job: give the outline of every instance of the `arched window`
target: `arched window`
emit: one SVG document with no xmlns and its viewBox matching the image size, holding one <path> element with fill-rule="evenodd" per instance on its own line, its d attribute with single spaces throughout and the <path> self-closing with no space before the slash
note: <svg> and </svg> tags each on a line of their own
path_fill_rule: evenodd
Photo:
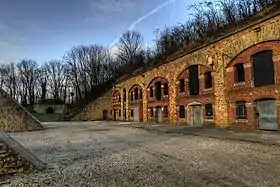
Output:
<svg viewBox="0 0 280 187">
<path fill-rule="evenodd" d="M 245 74 L 244 65 L 243 63 L 239 63 L 235 65 L 234 68 L 234 75 L 235 83 L 244 82 L 245 80 Z"/>
<path fill-rule="evenodd" d="M 138 90 L 140 89 L 136 88 L 134 90 L 135 96 L 134 94 L 135 100 L 138 100 L 139 99 L 139 95 Z"/>
</svg>

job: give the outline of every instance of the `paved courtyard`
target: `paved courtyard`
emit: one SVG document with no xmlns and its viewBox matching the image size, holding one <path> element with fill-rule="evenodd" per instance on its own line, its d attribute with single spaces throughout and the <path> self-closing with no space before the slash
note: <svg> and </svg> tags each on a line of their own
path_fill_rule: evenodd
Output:
<svg viewBox="0 0 280 187">
<path fill-rule="evenodd" d="M 47 163 L 49 168 L 44 171 L 32 173 L 28 175 L 18 176 L 8 179 L 1 183 L 5 186 L 105 186 L 186 186 L 208 187 L 215 186 L 258 186 L 262 187 L 269 186 L 280 186 L 280 147 L 247 142 L 216 139 L 198 136 L 151 132 L 142 129 L 125 127 L 117 123 L 109 122 L 66 122 L 64 123 L 53 123 L 45 124 L 46 130 L 42 131 L 10 134 L 16 139 L 33 152 L 43 161 Z"/>
</svg>

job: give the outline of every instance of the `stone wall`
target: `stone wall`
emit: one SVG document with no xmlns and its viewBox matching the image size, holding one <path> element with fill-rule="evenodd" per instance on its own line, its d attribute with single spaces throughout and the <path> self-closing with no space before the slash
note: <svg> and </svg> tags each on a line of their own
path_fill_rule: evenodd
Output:
<svg viewBox="0 0 280 187">
<path fill-rule="evenodd" d="M 128 90 L 135 85 L 140 85 L 143 91 L 143 116 L 144 122 L 149 121 L 148 117 L 149 95 L 149 84 L 158 77 L 163 77 L 169 84 L 169 119 L 172 124 L 178 124 L 179 120 L 178 113 L 178 101 L 180 98 L 178 96 L 178 77 L 187 69 L 192 65 L 199 65 L 211 71 L 213 82 L 213 88 L 210 90 L 200 90 L 202 94 L 196 97 L 189 97 L 190 101 L 200 102 L 204 103 L 211 102 L 213 106 L 214 114 L 213 123 L 218 127 L 226 128 L 229 124 L 229 101 L 226 86 L 226 68 L 237 56 L 245 50 L 261 43 L 272 41 L 280 41 L 280 18 L 279 9 L 276 11 L 271 11 L 260 19 L 250 23 L 246 26 L 239 28 L 228 34 L 198 48 L 186 52 L 182 55 L 167 62 L 165 62 L 161 65 L 135 76 L 121 82 L 116 85 L 115 90 L 119 92 L 121 96 L 121 116 L 126 113 L 127 117 L 122 119 L 128 119 L 129 111 L 129 103 L 124 106 L 123 89 Z M 201 82 L 203 86 L 203 75 L 201 75 Z M 277 60 L 279 54 L 276 54 L 274 58 Z M 185 102 L 186 105 L 188 101 L 179 101 L 181 102 Z M 205 97 L 201 98 L 204 92 Z M 128 102 L 128 93 L 126 99 Z M 278 73 L 277 69 L 274 73 Z"/>
<path fill-rule="evenodd" d="M 44 129 L 40 122 L 23 107 L 16 101 L 9 96 L 4 90 L 0 89 L 0 130 L 2 130 L 8 132 L 15 132 L 28 131 Z"/>
<path fill-rule="evenodd" d="M 73 121 L 84 121 L 103 120 L 109 120 L 113 119 L 113 88 L 107 91 L 107 92 L 97 99 L 86 106 L 82 111 L 72 118 Z"/>
<path fill-rule="evenodd" d="M 44 163 L 40 162 L 36 157 L 23 147 L 16 141 L 8 135 L 3 132 L 0 132 L 0 179 L 5 175 L 9 175 L 21 172 L 29 172 L 35 169 L 42 169 L 45 167 Z"/>
</svg>

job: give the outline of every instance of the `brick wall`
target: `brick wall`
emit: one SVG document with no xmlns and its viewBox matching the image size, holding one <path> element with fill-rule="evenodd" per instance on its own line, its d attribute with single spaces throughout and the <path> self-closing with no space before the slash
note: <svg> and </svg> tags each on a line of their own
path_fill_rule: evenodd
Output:
<svg viewBox="0 0 280 187">
<path fill-rule="evenodd" d="M 164 105 L 168 105 L 169 109 L 169 117 L 168 121 L 173 124 L 180 124 L 181 119 L 178 116 L 178 107 L 182 104 L 186 105 L 188 112 L 188 105 L 194 102 L 202 105 L 204 118 L 204 123 L 206 123 L 205 116 L 205 103 L 212 103 L 214 115 L 212 123 L 219 127 L 226 128 L 231 124 L 232 116 L 232 110 L 230 104 L 229 97 L 234 97 L 234 92 L 228 92 L 227 86 L 232 83 L 232 78 L 227 78 L 230 71 L 228 69 L 234 62 L 241 53 L 240 58 L 247 58 L 242 54 L 251 53 L 250 49 L 256 51 L 276 45 L 274 61 L 280 59 L 278 55 L 279 42 L 267 43 L 268 41 L 280 41 L 280 19 L 279 12 L 272 13 L 261 19 L 251 23 L 245 28 L 238 29 L 224 37 L 218 39 L 214 42 L 205 45 L 197 49 L 187 52 L 181 56 L 141 74 L 128 79 L 116 85 L 116 90 L 122 93 L 122 89 L 130 90 L 133 85 L 138 84 L 144 90 L 143 95 L 143 119 L 145 122 L 150 121 L 148 108 L 151 106 Z M 191 97 L 178 93 L 178 81 L 181 75 L 186 78 L 186 88 L 188 87 L 187 70 L 190 65 L 199 65 L 200 95 Z M 167 80 L 169 88 L 168 100 L 159 102 L 150 100 L 149 95 L 150 83 L 158 79 Z M 204 73 L 210 70 L 213 81 L 212 89 L 204 89 L 205 80 Z M 121 107 L 122 113 L 125 109 L 127 114 L 129 110 L 129 103 Z M 250 65 L 246 65 L 246 77 L 250 77 Z M 249 79 L 244 86 L 240 85 L 240 89 L 249 84 Z M 272 94 L 274 93 L 265 91 L 263 94 Z M 275 74 L 279 74 L 279 69 L 276 68 Z M 279 83 L 280 78 L 276 77 L 276 82 Z M 236 92 L 242 94 L 242 90 L 236 90 Z M 279 62 L 275 64 L 279 67 Z M 251 94 L 261 94 L 255 92 Z"/>
<path fill-rule="evenodd" d="M 43 129 L 43 127 L 37 119 L 33 116 L 23 107 L 17 102 L 9 96 L 6 92 L 1 89 L 0 90 L 0 114 L 1 112 L 0 119 L 0 130 L 6 131 L 9 132 L 18 132 L 25 131 L 38 130 Z"/>
</svg>

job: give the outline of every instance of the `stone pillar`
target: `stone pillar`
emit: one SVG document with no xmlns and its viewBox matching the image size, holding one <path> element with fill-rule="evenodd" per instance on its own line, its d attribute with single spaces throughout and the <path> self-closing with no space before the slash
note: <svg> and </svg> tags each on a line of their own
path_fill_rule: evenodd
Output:
<svg viewBox="0 0 280 187">
<path fill-rule="evenodd" d="M 213 79 L 214 87 L 213 86 L 214 94 L 214 115 L 215 117 L 214 122 L 217 127 L 224 128 L 228 127 L 228 105 L 226 97 L 225 78 L 225 73 L 226 71 L 224 67 L 224 60 L 222 54 L 220 54 L 217 59 L 217 63 L 215 67 L 214 80 Z"/>
<path fill-rule="evenodd" d="M 123 106 L 124 102 L 123 93 L 123 89 L 121 89 L 120 93 L 121 101 L 120 105 L 121 103 L 121 109 L 120 107 L 121 111 L 121 115 L 120 119 L 123 120 L 125 119 L 123 119 L 124 113 L 124 109 L 123 111 L 124 108 L 124 104 Z"/>
<path fill-rule="evenodd" d="M 168 92 L 169 90 L 169 113 L 170 123 L 174 125 L 175 124 L 176 124 L 177 117 L 176 106 L 176 95 L 177 97 L 176 90 L 176 79 L 173 80 L 172 79 L 168 85 L 169 89 Z"/>
<path fill-rule="evenodd" d="M 126 107 L 125 105 L 126 109 L 126 121 L 129 121 L 129 117 L 130 113 L 129 108 L 129 94 L 127 90 L 125 96 L 126 94 Z"/>
<path fill-rule="evenodd" d="M 143 94 L 143 100 L 142 98 L 143 104 L 143 122 L 148 122 L 148 114 L 147 105 L 148 101 L 149 87 L 146 91 L 146 89 L 144 89 Z"/>
</svg>

